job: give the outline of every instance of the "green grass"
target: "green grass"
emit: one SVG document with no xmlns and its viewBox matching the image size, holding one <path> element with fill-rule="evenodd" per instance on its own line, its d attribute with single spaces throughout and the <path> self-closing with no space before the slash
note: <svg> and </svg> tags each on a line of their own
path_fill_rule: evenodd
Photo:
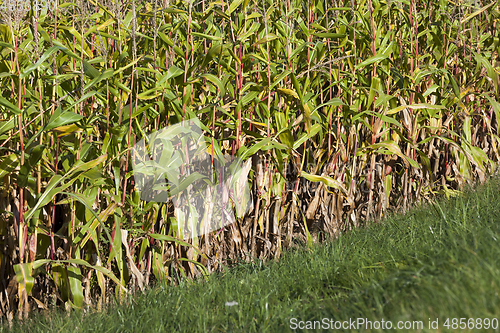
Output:
<svg viewBox="0 0 500 333">
<path fill-rule="evenodd" d="M 499 288 L 500 284 L 500 179 L 494 178 L 486 184 L 453 199 L 415 208 L 406 214 L 389 217 L 381 223 L 353 231 L 324 245 L 315 245 L 311 251 L 306 248 L 290 251 L 278 262 L 241 264 L 211 278 L 207 281 L 152 289 L 138 296 L 123 306 L 113 306 L 103 312 L 84 315 L 73 313 L 68 316 L 60 312 L 46 316 L 38 316 L 26 322 L 24 326 L 13 326 L 13 331 L 46 332 L 50 331 L 143 332 L 273 332 L 290 331 L 291 318 L 304 321 L 328 318 L 336 320 L 363 318 L 374 321 L 390 320 L 394 326 L 399 321 L 423 321 L 425 331 L 438 332 L 428 328 L 429 322 L 439 318 L 439 331 L 453 331 L 442 326 L 447 318 L 500 318 Z M 226 306 L 225 302 L 234 302 L 239 305 Z"/>
</svg>

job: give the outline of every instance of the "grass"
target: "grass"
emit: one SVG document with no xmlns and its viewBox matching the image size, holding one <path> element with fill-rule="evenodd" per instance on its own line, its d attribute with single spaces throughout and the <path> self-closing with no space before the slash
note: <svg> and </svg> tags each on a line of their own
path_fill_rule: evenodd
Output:
<svg viewBox="0 0 500 333">
<path fill-rule="evenodd" d="M 456 198 L 414 208 L 404 215 L 390 216 L 381 223 L 358 229 L 325 244 L 315 245 L 310 249 L 303 247 L 287 252 L 279 262 L 273 261 L 241 264 L 211 277 L 207 280 L 182 284 L 178 286 L 155 287 L 119 306 L 115 305 L 103 311 L 82 316 L 78 311 L 68 315 L 57 311 L 50 315 L 38 315 L 21 325 L 14 323 L 13 330 L 17 332 L 78 331 L 115 332 L 270 332 L 292 331 L 290 324 L 326 318 L 345 321 L 363 318 L 373 321 L 390 320 L 394 327 L 400 321 L 423 321 L 423 331 L 449 331 L 444 325 L 446 318 L 498 318 L 500 314 L 499 290 L 500 286 L 500 223 L 500 178 L 492 178 L 487 184 L 466 192 Z M 429 329 L 429 322 L 439 318 L 439 330 Z M 238 302 L 230 307 L 225 302 Z"/>
</svg>

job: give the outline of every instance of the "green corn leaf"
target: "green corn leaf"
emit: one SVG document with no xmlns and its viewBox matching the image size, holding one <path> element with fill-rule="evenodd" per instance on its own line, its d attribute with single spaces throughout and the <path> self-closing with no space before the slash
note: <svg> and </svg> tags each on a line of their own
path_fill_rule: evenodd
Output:
<svg viewBox="0 0 500 333">
<path fill-rule="evenodd" d="M 208 65 L 208 63 L 216 57 L 220 57 L 221 53 L 222 54 L 224 47 L 225 46 L 221 43 L 214 43 L 208 51 L 205 57 L 201 66 L 202 67 L 204 67 Z"/>
<path fill-rule="evenodd" d="M 80 115 L 69 111 L 60 113 L 62 109 L 58 108 L 51 117 L 48 122 L 45 128 L 46 131 L 48 131 L 58 127 L 74 123 L 80 121 L 84 117 Z"/>
<path fill-rule="evenodd" d="M 388 58 L 388 56 L 386 55 L 377 55 L 372 57 L 371 57 L 360 63 L 356 65 L 356 70 L 358 70 L 366 66 L 380 61 Z"/>
<path fill-rule="evenodd" d="M 100 76 L 101 73 L 86 60 L 84 59 L 83 61 L 84 73 L 92 79 L 94 79 Z"/>
<path fill-rule="evenodd" d="M 278 88 L 277 91 L 285 95 L 293 97 L 297 99 L 300 97 L 298 95 L 294 90 L 290 89 Z"/>
<path fill-rule="evenodd" d="M 343 38 L 347 35 L 344 34 L 334 33 L 315 33 L 311 34 L 313 35 L 320 38 L 335 39 Z"/>
<path fill-rule="evenodd" d="M 364 150 L 368 150 L 372 149 L 376 151 L 374 153 L 390 154 L 394 154 L 402 158 L 405 164 L 408 165 L 408 164 L 415 168 L 420 168 L 418 163 L 409 157 L 402 153 L 402 152 L 398 145 L 391 141 L 385 141 L 387 142 L 382 142 L 366 146 L 359 150 L 358 151 L 357 155 L 361 155 Z"/>
<path fill-rule="evenodd" d="M 100 74 L 96 77 L 84 87 L 84 91 L 86 91 L 88 90 L 100 81 L 105 80 L 113 76 L 114 75 L 114 71 L 112 68 L 108 68 L 101 74 Z"/>
<path fill-rule="evenodd" d="M 39 196 L 35 205 L 28 210 L 25 214 L 25 220 L 29 221 L 30 219 L 37 210 L 42 207 L 49 203 L 55 195 L 61 192 L 75 182 L 79 178 L 73 177 L 72 179 L 69 177 L 73 176 L 73 173 L 86 171 L 92 168 L 105 161 L 107 155 L 103 155 L 98 158 L 88 162 L 84 163 L 77 163 L 67 174 L 63 176 L 59 175 L 54 175 L 51 179 L 44 192 Z M 58 187 L 57 186 L 66 179 L 70 178 L 71 179 L 67 182 Z"/>
<path fill-rule="evenodd" d="M 32 275 L 33 268 L 33 264 L 31 263 L 25 263 L 21 264 L 18 264 L 14 265 L 14 271 L 16 275 L 16 280 L 22 290 L 25 290 L 27 295 L 29 296 L 34 285 L 34 279 Z"/>
<path fill-rule="evenodd" d="M 380 82 L 380 78 L 376 77 L 373 77 L 372 80 L 368 98 L 368 100 L 366 108 L 369 109 L 371 106 L 375 97 L 375 94 L 378 90 Z"/>
<path fill-rule="evenodd" d="M 163 32 L 159 32 L 158 35 L 165 43 L 171 47 L 173 47 L 174 51 L 178 56 L 183 57 L 185 56 L 185 54 L 178 46 L 174 46 L 174 42 L 165 34 Z"/>
<path fill-rule="evenodd" d="M 86 261 L 82 259 L 72 259 L 68 260 L 57 260 L 53 261 L 49 260 L 38 260 L 33 263 L 34 267 L 37 264 L 44 264 L 48 262 L 61 263 L 67 263 L 79 265 L 98 271 L 103 274 L 109 278 L 119 286 L 123 291 L 128 292 L 128 290 L 121 283 L 116 277 L 113 273 L 113 272 L 104 267 L 96 265 L 95 266 L 90 264 Z"/>
<path fill-rule="evenodd" d="M 0 135 L 1 135 L 13 129 L 16 125 L 16 118 L 12 118 L 6 121 L 2 120 L 0 122 Z"/>
<path fill-rule="evenodd" d="M 207 79 L 207 80 L 211 82 L 217 87 L 218 87 L 220 96 L 224 96 L 226 92 L 225 93 L 225 88 L 223 83 L 222 82 L 219 78 L 212 74 L 204 74 L 201 76 Z"/>
<path fill-rule="evenodd" d="M 283 143 L 290 149 L 291 149 L 294 143 L 294 139 L 292 134 L 290 130 L 287 125 L 284 113 L 280 112 L 275 113 L 275 118 L 277 122 L 278 127 L 278 131 L 279 137 L 282 143 Z"/>
<path fill-rule="evenodd" d="M 298 149 L 304 142 L 312 137 L 314 137 L 321 129 L 321 125 L 319 124 L 314 124 L 312 127 L 310 132 L 308 133 L 302 133 L 299 137 L 293 144 L 293 149 Z"/>
<path fill-rule="evenodd" d="M 343 193 L 348 193 L 343 185 L 343 184 L 336 180 L 328 176 L 321 176 L 310 174 L 306 172 L 302 171 L 300 174 L 300 176 L 310 181 L 315 182 L 321 182 L 327 186 L 332 187 L 342 192 Z"/>
<path fill-rule="evenodd" d="M 82 279 L 83 277 L 79 268 L 72 266 L 66 266 L 67 274 L 69 284 L 69 288 L 71 293 L 72 299 L 73 304 L 78 308 L 83 308 L 83 294 Z"/>
<path fill-rule="evenodd" d="M 68 280 L 68 273 L 65 265 L 64 265 L 60 263 L 54 263 L 52 266 L 52 278 L 60 294 L 63 301 L 65 302 L 69 300 L 70 293 L 69 289 Z"/>
<path fill-rule="evenodd" d="M 245 160 L 256 153 L 258 151 L 270 144 L 271 140 L 271 138 L 265 138 L 260 141 L 256 144 L 249 148 L 242 146 L 238 152 L 238 154 L 242 160 Z"/>
<path fill-rule="evenodd" d="M 21 75 L 21 79 L 23 79 L 28 76 L 31 72 L 38 68 L 44 61 L 48 59 L 51 55 L 59 50 L 62 50 L 66 48 L 56 45 L 44 52 L 44 53 L 36 63 L 30 66 L 24 70 L 23 71 Z"/>
<path fill-rule="evenodd" d="M 252 22 L 252 23 L 251 27 L 247 30 L 246 31 L 242 30 L 241 34 L 238 36 L 237 40 L 240 41 L 244 41 L 249 37 L 252 35 L 254 35 L 256 31 L 260 28 L 261 24 L 257 22 Z"/>
<path fill-rule="evenodd" d="M 243 1 L 244 0 L 234 0 L 234 2 L 233 0 L 229 6 L 229 14 L 233 13 L 236 9 L 237 8 L 238 8 Z"/>
<path fill-rule="evenodd" d="M 2 48 L 7 48 L 13 50 L 14 50 L 14 46 L 11 44 L 4 41 L 2 41 L 1 43 L 0 41 L 0 46 L 4 47 Z"/>
<path fill-rule="evenodd" d="M 46 147 L 45 145 L 38 145 L 36 146 L 30 150 L 29 155 L 29 165 L 33 167 L 38 163 L 41 158 Z"/>
<path fill-rule="evenodd" d="M 8 155 L 0 157 L 0 179 L 3 179 L 3 177 L 12 173 L 17 168 L 20 163 L 20 160 L 18 155 L 13 153 Z"/>
<path fill-rule="evenodd" d="M 494 1 L 489 4 L 470 14 L 463 18 L 460 22 L 460 24 L 462 24 L 466 22 L 480 14 L 487 10 L 498 2 Z"/>
<path fill-rule="evenodd" d="M 168 275 L 163 264 L 162 255 L 156 251 L 154 251 L 153 254 L 153 260 L 152 267 L 153 273 L 156 279 L 162 283 L 166 283 L 167 281 L 167 277 Z"/>
<path fill-rule="evenodd" d="M 207 268 L 202 264 L 201 263 L 191 259 L 183 258 L 179 258 L 180 262 L 181 261 L 189 262 L 195 265 L 200 268 L 204 277 L 207 278 L 208 278 L 210 274 L 208 272 Z"/>
<path fill-rule="evenodd" d="M 17 115 L 22 113 L 22 112 L 18 107 L 11 103 L 6 99 L 5 98 L 0 96 L 0 105 L 2 105 L 13 112 Z"/>
</svg>

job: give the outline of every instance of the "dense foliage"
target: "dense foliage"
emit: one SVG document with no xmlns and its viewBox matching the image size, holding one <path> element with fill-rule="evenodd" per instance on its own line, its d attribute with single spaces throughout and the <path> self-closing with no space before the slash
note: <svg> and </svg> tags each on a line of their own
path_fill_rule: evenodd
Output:
<svg viewBox="0 0 500 333">
<path fill-rule="evenodd" d="M 500 9 L 498 2 L 482 1 L 347 1 L 278 1 L 262 0 L 150 2 L 81 0 L 74 3 L 43 2 L 14 6 L 4 0 L 0 30 L 0 176 L 3 180 L 0 193 L 1 281 L 0 305 L 4 315 L 27 314 L 32 307 L 46 308 L 53 303 L 76 307 L 105 302 L 113 287 L 117 296 L 155 281 L 176 282 L 184 277 L 208 274 L 236 258 L 275 258 L 298 237 L 310 243 L 327 235 L 336 235 L 367 220 L 380 218 L 388 209 L 407 209 L 410 203 L 440 194 L 453 195 L 466 183 L 496 171 L 499 158 Z M 142 201 L 134 185 L 130 152 L 133 144 L 155 130 L 196 116 L 201 122 L 213 155 L 230 154 L 253 161 L 250 173 L 255 206 L 253 212 L 222 230 L 183 242 L 177 235 L 171 205 Z"/>
</svg>

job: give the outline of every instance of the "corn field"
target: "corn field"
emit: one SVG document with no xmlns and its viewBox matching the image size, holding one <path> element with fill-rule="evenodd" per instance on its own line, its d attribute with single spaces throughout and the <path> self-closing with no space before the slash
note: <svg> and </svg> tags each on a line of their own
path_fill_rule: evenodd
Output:
<svg viewBox="0 0 500 333">
<path fill-rule="evenodd" d="M 277 258 L 297 241 L 312 244 L 380 218 L 390 211 L 407 209 L 413 203 L 429 200 L 438 195 L 454 195 L 467 184 L 484 180 L 498 169 L 499 150 L 500 3 L 488 0 L 442 0 L 429 2 L 417 0 L 240 0 L 164 1 L 79 0 L 75 2 L 19 0 L 2 0 L 0 30 L 0 256 L 0 307 L 3 318 L 25 317 L 29 312 L 57 305 L 68 308 L 101 308 L 107 301 L 155 283 L 176 284 L 186 278 L 203 277 L 235 261 Z M 185 240 L 178 234 L 172 204 L 142 201 L 132 171 L 132 147 L 149 133 L 192 118 L 199 119 L 211 156 L 231 155 L 251 162 L 247 177 L 251 187 L 253 209 L 223 229 Z"/>
</svg>

